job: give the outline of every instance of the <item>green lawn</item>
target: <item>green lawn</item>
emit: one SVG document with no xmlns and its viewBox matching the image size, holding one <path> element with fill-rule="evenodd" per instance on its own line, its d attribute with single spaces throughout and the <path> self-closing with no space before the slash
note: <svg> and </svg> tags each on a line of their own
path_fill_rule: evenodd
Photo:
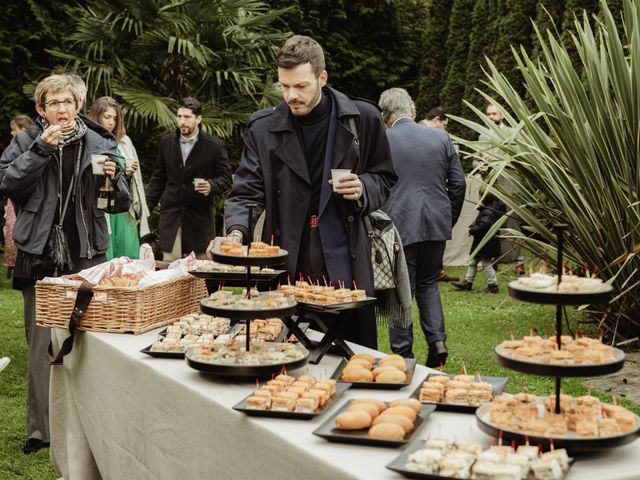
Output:
<svg viewBox="0 0 640 480">
<path fill-rule="evenodd" d="M 499 274 L 500 294 L 483 293 L 479 290 L 486 286 L 486 280 L 483 273 L 479 273 L 472 292 L 457 291 L 449 283 L 440 283 L 448 337 L 447 344 L 450 351 L 449 359 L 444 369 L 447 373 L 458 373 L 464 361 L 468 372 L 494 376 L 505 376 L 509 378 L 507 391 L 516 392 L 525 389 L 532 393 L 545 394 L 553 391 L 553 379 L 522 374 L 506 370 L 498 366 L 494 359 L 493 348 L 504 339 L 509 338 L 509 328 L 517 336 L 528 334 L 530 328 L 535 327 L 540 332 L 552 333 L 555 319 L 555 306 L 527 304 L 511 299 L 506 292 L 506 285 L 512 278 L 512 267 L 504 266 Z M 49 450 L 43 450 L 34 455 L 24 456 L 21 450 L 25 439 L 24 405 L 26 374 L 26 351 L 22 313 L 22 299 L 20 293 L 12 290 L 4 275 L 4 271 L 0 270 L 0 356 L 11 356 L 11 363 L 0 375 L 0 480 L 30 479 L 47 480 L 56 478 L 49 461 Z M 414 352 L 420 364 L 426 359 L 427 350 L 423 335 L 419 328 L 414 308 L 415 343 Z M 564 379 L 563 389 L 567 394 L 588 394 L 581 379 Z M 380 350 L 389 351 L 388 335 L 385 328 L 380 327 Z M 449 275 L 464 276 L 465 268 L 446 268 Z M 640 415 L 640 406 L 624 400 L 624 405 Z M 577 320 L 577 313 L 573 310 L 568 310 L 573 328 Z M 610 401 L 610 396 L 592 392 L 603 399 Z"/>
</svg>

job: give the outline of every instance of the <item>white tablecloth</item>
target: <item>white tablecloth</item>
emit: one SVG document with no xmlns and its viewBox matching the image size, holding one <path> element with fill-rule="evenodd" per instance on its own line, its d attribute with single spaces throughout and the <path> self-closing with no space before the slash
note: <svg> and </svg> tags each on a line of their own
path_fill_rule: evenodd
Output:
<svg viewBox="0 0 640 480">
<path fill-rule="evenodd" d="M 138 352 L 155 340 L 157 330 L 139 336 L 85 332 L 79 333 L 72 353 L 65 358 L 64 365 L 52 367 L 50 406 L 51 436 L 51 457 L 53 465 L 66 480 L 129 480 L 193 478 L 202 479 L 332 479 L 397 479 L 404 478 L 384 467 L 400 453 L 399 449 L 331 443 L 310 433 L 349 398 L 374 397 L 386 400 L 408 397 L 427 373 L 426 367 L 418 366 L 411 386 L 398 391 L 350 389 L 324 416 L 308 421 L 249 417 L 230 408 L 250 393 L 252 383 L 236 383 L 198 373 L 179 360 L 153 358 Z M 640 478 L 640 441 L 625 446 L 578 458 L 566 479 L 629 480 Z M 478 429 L 474 415 L 435 411 L 417 432 L 418 438 L 438 434 L 490 444 L 490 439 Z M 339 361 L 337 357 L 327 355 L 320 364 L 304 367 L 311 375 L 330 376 Z M 63 330 L 52 330 L 54 345 L 67 335 Z M 356 351 L 368 351 L 356 346 Z"/>
</svg>

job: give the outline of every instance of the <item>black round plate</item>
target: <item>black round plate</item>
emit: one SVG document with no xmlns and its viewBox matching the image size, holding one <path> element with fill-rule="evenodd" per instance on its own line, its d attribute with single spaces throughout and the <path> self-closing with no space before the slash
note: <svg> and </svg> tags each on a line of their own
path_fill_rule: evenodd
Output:
<svg viewBox="0 0 640 480">
<path fill-rule="evenodd" d="M 309 353 L 301 344 L 296 347 L 302 349 L 304 353 L 303 357 L 292 362 L 267 365 L 243 365 L 213 364 L 201 362 L 191 359 L 188 353 L 185 353 L 185 362 L 192 368 L 204 373 L 231 378 L 246 379 L 265 378 L 269 378 L 274 374 L 280 373 L 283 367 L 288 371 L 294 370 L 307 364 Z"/>
<path fill-rule="evenodd" d="M 187 272 L 196 277 L 206 280 L 226 281 L 227 280 L 237 280 L 241 281 L 246 280 L 246 272 L 231 272 L 209 271 L 203 271 L 194 270 Z M 250 278 L 252 282 L 259 281 L 270 281 L 286 273 L 286 270 L 276 270 L 273 272 L 268 273 L 260 272 L 250 272 Z"/>
<path fill-rule="evenodd" d="M 281 265 L 287 262 L 288 253 L 285 249 L 280 249 L 280 255 L 277 255 L 265 257 L 235 256 L 226 255 L 213 251 L 213 260 L 219 263 L 231 265 L 250 266 L 261 266 L 259 267 Z"/>
<path fill-rule="evenodd" d="M 569 292 L 556 292 L 544 291 L 524 286 L 517 281 L 513 281 L 508 284 L 509 295 L 514 298 L 526 302 L 533 303 L 559 305 L 605 304 L 609 302 L 613 291 L 613 287 L 604 284 L 597 290 L 593 292 L 579 292 L 575 293 Z"/>
<path fill-rule="evenodd" d="M 537 363 L 511 357 L 505 354 L 505 349 L 499 344 L 495 349 L 497 363 L 506 368 L 530 374 L 546 376 L 567 377 L 590 377 L 609 374 L 618 371 L 623 368 L 625 357 L 624 351 L 614 348 L 614 354 L 615 360 L 609 363 L 603 364 L 573 365 L 562 365 Z"/>
<path fill-rule="evenodd" d="M 200 300 L 200 308 L 202 313 L 214 316 L 229 318 L 232 320 L 255 319 L 276 318 L 286 317 L 295 314 L 297 307 L 297 302 L 293 302 L 293 304 L 286 307 L 275 309 L 245 310 L 224 308 L 222 307 L 213 307 L 205 304 L 206 300 Z"/>
<path fill-rule="evenodd" d="M 610 437 L 592 438 L 585 438 L 553 435 L 553 442 L 554 448 L 565 448 L 569 453 L 586 452 L 620 446 L 633 442 L 640 434 L 640 417 L 636 416 L 636 428 L 632 431 L 615 436 Z M 544 450 L 550 449 L 551 437 L 530 435 L 513 431 L 504 430 L 492 425 L 489 421 L 490 416 L 489 411 L 491 404 L 486 404 L 479 407 L 476 411 L 477 424 L 482 431 L 495 438 L 497 438 L 502 431 L 503 441 L 510 442 L 523 443 L 528 439 L 529 443 L 533 445 L 541 444 Z"/>
</svg>

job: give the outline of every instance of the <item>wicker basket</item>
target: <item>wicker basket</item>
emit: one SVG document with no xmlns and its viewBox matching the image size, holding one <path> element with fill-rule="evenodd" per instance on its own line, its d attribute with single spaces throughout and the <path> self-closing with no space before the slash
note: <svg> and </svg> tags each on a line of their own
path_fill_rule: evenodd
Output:
<svg viewBox="0 0 640 480">
<path fill-rule="evenodd" d="M 180 316 L 199 310 L 199 300 L 207 296 L 205 281 L 186 274 L 178 278 L 150 286 L 136 287 L 93 287 L 94 295 L 82 319 L 78 328 L 84 330 L 99 331 L 115 333 L 130 333 L 139 334 L 160 326 L 166 325 Z M 69 318 L 75 303 L 78 287 L 67 285 L 43 283 L 39 281 L 36 285 L 36 323 L 41 326 L 55 328 L 68 328 Z M 67 278 L 78 280 L 81 278 L 70 274 Z"/>
</svg>

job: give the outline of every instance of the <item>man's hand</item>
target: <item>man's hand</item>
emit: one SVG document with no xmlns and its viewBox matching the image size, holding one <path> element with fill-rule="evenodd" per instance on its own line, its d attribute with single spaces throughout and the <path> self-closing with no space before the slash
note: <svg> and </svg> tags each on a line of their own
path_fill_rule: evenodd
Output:
<svg viewBox="0 0 640 480">
<path fill-rule="evenodd" d="M 214 250 L 218 251 L 221 244 L 226 243 L 231 243 L 233 242 L 238 243 L 242 243 L 243 239 L 243 234 L 238 230 L 233 230 L 226 236 L 215 237 L 213 240 L 211 240 L 206 250 L 206 253 L 209 260 L 213 260 L 213 252 Z"/>
<path fill-rule="evenodd" d="M 350 200 L 357 200 L 361 198 L 363 194 L 363 185 L 356 174 L 351 173 L 340 178 L 335 188 L 337 194 L 342 195 L 345 199 Z M 330 183 L 333 183 L 332 180 L 329 180 Z"/>
<path fill-rule="evenodd" d="M 211 186 L 209 182 L 205 180 L 203 181 L 199 181 L 199 182 L 195 184 L 195 190 L 199 193 L 205 196 L 209 195 L 211 191 Z"/>
</svg>

